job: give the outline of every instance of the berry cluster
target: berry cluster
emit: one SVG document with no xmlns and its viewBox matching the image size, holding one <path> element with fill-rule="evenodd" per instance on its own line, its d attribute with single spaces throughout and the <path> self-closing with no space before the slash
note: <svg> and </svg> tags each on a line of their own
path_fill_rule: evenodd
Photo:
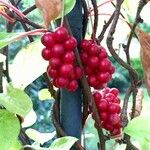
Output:
<svg viewBox="0 0 150 150">
<path fill-rule="evenodd" d="M 106 50 L 101 46 L 97 45 L 96 43 L 91 40 L 82 40 L 80 44 L 81 52 L 80 56 L 83 64 L 84 68 L 85 75 L 87 75 L 88 82 L 90 86 L 96 88 L 94 89 L 99 89 L 103 87 L 112 77 L 112 73 L 113 74 L 115 70 L 113 66 L 109 60 L 107 54 Z"/>
<path fill-rule="evenodd" d="M 59 27 L 52 33 L 53 32 L 48 32 L 43 35 L 41 39 L 42 44 L 46 47 L 42 50 L 42 56 L 45 60 L 49 61 L 49 65 L 47 71 L 48 74 L 53 80 L 54 87 L 55 86 L 59 88 L 65 88 L 69 90 L 70 91 L 74 91 L 78 88 L 78 84 L 77 80 L 82 76 L 82 69 L 74 64 L 75 56 L 73 51 L 77 45 L 77 42 L 75 38 L 69 35 L 67 30 L 63 27 Z"/>
<path fill-rule="evenodd" d="M 96 91 L 93 93 L 93 97 L 98 111 L 101 122 L 101 127 L 109 131 L 112 136 L 119 135 L 121 132 L 121 127 L 120 116 L 119 116 L 121 109 L 119 103 L 120 105 L 120 99 L 118 97 L 119 92 L 118 89 L 114 88 L 105 88 L 101 91 Z"/>
</svg>

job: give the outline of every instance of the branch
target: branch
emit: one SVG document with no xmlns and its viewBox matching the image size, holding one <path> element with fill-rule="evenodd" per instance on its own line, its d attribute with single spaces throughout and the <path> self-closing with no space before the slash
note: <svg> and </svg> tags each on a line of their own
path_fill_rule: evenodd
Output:
<svg viewBox="0 0 150 150">
<path fill-rule="evenodd" d="M 30 7 L 23 11 L 23 14 L 26 15 L 31 12 L 38 7 L 35 6 L 37 5 L 34 5 Z"/>
</svg>

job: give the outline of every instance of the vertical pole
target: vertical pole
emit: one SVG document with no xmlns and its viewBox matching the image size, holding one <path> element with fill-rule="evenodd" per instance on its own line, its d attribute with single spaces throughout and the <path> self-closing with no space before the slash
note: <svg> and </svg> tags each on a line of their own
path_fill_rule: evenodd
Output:
<svg viewBox="0 0 150 150">
<path fill-rule="evenodd" d="M 60 115 L 61 125 L 64 130 L 69 136 L 73 136 L 79 138 L 77 139 L 81 139 L 81 135 L 82 123 L 81 119 L 82 113 L 81 115 L 82 100 L 81 89 L 79 88 L 74 92 L 70 92 L 64 89 L 61 89 L 60 109 L 61 110 Z M 76 3 L 74 8 L 67 16 L 69 23 L 72 32 L 74 37 L 77 39 L 78 43 L 80 42 L 82 33 L 82 9 L 81 2 L 80 0 L 76 0 Z"/>
</svg>

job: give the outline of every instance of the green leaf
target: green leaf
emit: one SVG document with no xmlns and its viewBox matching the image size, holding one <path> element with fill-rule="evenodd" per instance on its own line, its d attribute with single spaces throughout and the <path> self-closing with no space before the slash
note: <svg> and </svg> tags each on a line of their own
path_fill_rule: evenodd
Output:
<svg viewBox="0 0 150 150">
<path fill-rule="evenodd" d="M 29 96 L 22 90 L 17 88 L 13 88 L 12 86 L 8 86 L 7 91 L 7 95 L 5 94 L 0 94 L 0 104 L 2 104 L 6 109 L 15 114 L 18 114 L 20 116 L 25 117 L 31 110 L 33 106 L 32 102 Z"/>
<path fill-rule="evenodd" d="M 64 15 L 68 14 L 74 7 L 76 2 L 76 0 L 65 0 L 64 3 L 65 3 L 64 6 Z M 61 14 L 56 18 L 57 19 L 61 18 Z"/>
<path fill-rule="evenodd" d="M 46 142 L 52 139 L 56 134 L 56 132 L 55 131 L 51 133 L 41 133 L 38 131 L 34 129 L 30 128 L 26 130 L 26 133 L 28 136 L 29 137 L 36 142 L 42 144 L 42 145 Z"/>
<path fill-rule="evenodd" d="M 41 90 L 40 90 L 38 94 L 39 98 L 39 100 L 43 101 L 44 100 L 51 99 L 49 100 L 53 99 L 53 98 L 48 90 L 49 89 L 43 89 Z"/>
<path fill-rule="evenodd" d="M 20 123 L 18 119 L 15 115 L 4 109 L 1 109 L 0 112 L 0 148 L 3 150 L 8 150 L 8 149 L 13 143 L 17 138 L 19 134 L 20 130 Z"/>
<path fill-rule="evenodd" d="M 133 119 L 128 123 L 127 127 L 125 127 L 124 132 L 129 135 L 133 138 L 137 140 L 138 140 L 142 147 L 145 147 L 148 142 L 149 144 L 150 142 L 150 125 L 149 127 L 150 123 L 150 116 L 141 116 L 137 117 Z M 147 150 L 143 148 L 142 150 Z M 145 143 L 146 141 L 146 144 Z"/>
<path fill-rule="evenodd" d="M 14 60 L 12 65 L 10 67 L 10 73 L 13 85 L 16 87 L 24 89 L 27 86 L 40 76 L 46 71 L 48 64 L 48 62 L 42 59 L 41 52 L 43 48 L 43 46 L 39 40 L 34 42 L 33 42 L 29 44 L 25 47 L 24 46 L 16 56 Z"/>
<path fill-rule="evenodd" d="M 13 142 L 11 146 L 8 150 L 20 150 L 22 147 L 21 143 L 17 140 L 13 141 Z"/>
<path fill-rule="evenodd" d="M 51 143 L 50 150 L 70 150 L 70 149 L 77 140 L 78 142 L 78 139 L 74 137 L 68 136 L 60 138 L 56 139 L 52 144 Z"/>
</svg>

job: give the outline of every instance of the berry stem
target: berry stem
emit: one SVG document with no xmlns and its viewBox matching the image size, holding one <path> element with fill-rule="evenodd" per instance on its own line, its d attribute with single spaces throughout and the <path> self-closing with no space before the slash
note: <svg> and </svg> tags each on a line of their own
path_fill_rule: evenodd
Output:
<svg viewBox="0 0 150 150">
<path fill-rule="evenodd" d="M 15 7 L 4 0 L 0 0 L 0 4 L 1 3 L 5 5 L 9 8 L 10 8 L 17 14 L 22 18 L 26 18 L 26 16 L 20 11 Z"/>
<path fill-rule="evenodd" d="M 14 19 L 13 19 L 5 13 L 1 11 L 0 10 L 0 15 L 1 15 L 9 22 L 14 22 Z"/>
<path fill-rule="evenodd" d="M 90 20 L 92 29 L 92 36 L 94 33 L 94 26 L 91 13 L 89 0 L 87 0 L 87 5 L 88 7 Z M 93 40 L 95 40 L 95 36 L 94 35 Z"/>
<path fill-rule="evenodd" d="M 64 18 L 65 5 L 64 0 L 62 0 L 62 6 L 61 19 L 61 26 L 60 24 L 61 28 L 63 26 Z"/>
</svg>

